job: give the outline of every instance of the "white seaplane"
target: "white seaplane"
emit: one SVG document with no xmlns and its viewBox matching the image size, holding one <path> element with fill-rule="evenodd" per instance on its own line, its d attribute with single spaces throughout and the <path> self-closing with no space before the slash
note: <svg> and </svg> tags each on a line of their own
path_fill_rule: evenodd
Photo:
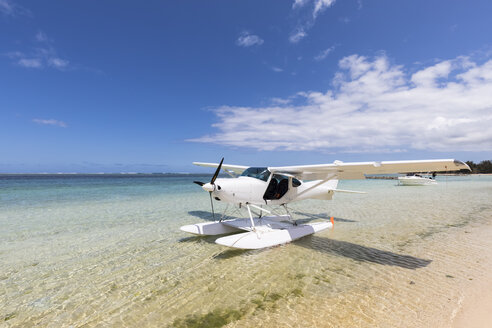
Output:
<svg viewBox="0 0 492 328">
<path fill-rule="evenodd" d="M 218 238 L 215 242 L 221 245 L 244 249 L 257 249 L 284 244 L 308 235 L 333 227 L 333 217 L 328 221 L 297 224 L 286 205 L 292 202 L 308 199 L 332 200 L 334 193 L 365 193 L 356 191 L 337 189 L 338 181 L 350 179 L 364 179 L 365 175 L 402 173 L 470 170 L 466 163 L 452 159 L 372 162 L 357 162 L 347 163 L 336 161 L 330 164 L 276 167 L 253 167 L 223 164 L 223 157 L 220 163 L 210 163 L 194 162 L 194 165 L 217 168 L 209 183 L 193 181 L 209 193 L 211 202 L 213 216 L 215 217 L 212 199 L 228 203 L 219 221 L 199 223 L 180 227 L 182 231 L 198 235 L 213 235 L 234 234 Z M 230 204 L 237 210 L 243 208 L 247 208 L 248 218 L 229 218 L 225 215 Z M 281 215 L 277 214 L 272 206 L 283 207 L 287 214 Z M 233 178 L 217 178 L 222 169 Z"/>
</svg>

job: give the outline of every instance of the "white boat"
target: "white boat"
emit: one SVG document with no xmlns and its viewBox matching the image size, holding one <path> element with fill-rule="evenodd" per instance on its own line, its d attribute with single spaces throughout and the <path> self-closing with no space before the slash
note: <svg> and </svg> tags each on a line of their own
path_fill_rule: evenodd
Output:
<svg viewBox="0 0 492 328">
<path fill-rule="evenodd" d="M 418 174 L 411 174 L 413 175 L 409 175 L 402 177 L 398 177 L 398 181 L 399 185 L 408 186 L 417 186 L 436 185 L 437 181 L 432 177 L 425 177 Z"/>
</svg>

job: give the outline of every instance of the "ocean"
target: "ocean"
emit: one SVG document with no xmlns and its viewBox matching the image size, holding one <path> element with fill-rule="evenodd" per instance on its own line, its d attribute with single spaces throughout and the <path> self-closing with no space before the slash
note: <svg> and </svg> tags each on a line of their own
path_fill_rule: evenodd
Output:
<svg viewBox="0 0 492 328">
<path fill-rule="evenodd" d="M 492 241 L 483 233 L 492 224 L 492 176 L 437 176 L 437 186 L 411 187 L 396 186 L 396 180 L 360 180 L 340 181 L 338 188 L 363 191 L 368 194 L 337 194 L 331 202 L 310 200 L 291 204 L 291 212 L 299 219 L 325 220 L 334 215 L 335 227 L 286 245 L 260 250 L 244 250 L 230 249 L 213 243 L 216 237 L 200 237 L 189 235 L 178 229 L 183 225 L 212 220 L 209 196 L 193 180 L 207 181 L 210 176 L 127 175 L 0 175 L 0 327 L 223 327 L 396 327 L 449 326 L 469 286 L 490 269 Z M 215 201 L 215 210 L 219 214 L 225 205 Z"/>
</svg>

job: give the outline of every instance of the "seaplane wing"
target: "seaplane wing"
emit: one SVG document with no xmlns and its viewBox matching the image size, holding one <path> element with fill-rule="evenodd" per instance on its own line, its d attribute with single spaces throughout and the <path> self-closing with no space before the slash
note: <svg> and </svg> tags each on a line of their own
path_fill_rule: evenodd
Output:
<svg viewBox="0 0 492 328">
<path fill-rule="evenodd" d="M 467 164 L 457 160 L 451 159 L 440 159 L 438 160 L 422 160 L 400 161 L 362 162 L 346 162 L 336 161 L 329 164 L 295 166 L 273 167 L 268 167 L 269 171 L 273 173 L 296 176 L 296 178 L 304 180 L 324 180 L 333 178 L 338 180 L 359 179 L 364 179 L 367 174 L 386 174 L 416 172 L 447 171 L 458 171 L 464 169 L 470 170 Z"/>
<path fill-rule="evenodd" d="M 222 163 L 221 168 L 226 171 L 231 171 L 239 175 L 245 170 L 249 168 L 248 166 L 247 166 L 223 164 Z M 193 162 L 194 165 L 206 167 L 210 167 L 217 168 L 219 165 L 219 163 L 209 163 L 197 162 Z"/>
</svg>

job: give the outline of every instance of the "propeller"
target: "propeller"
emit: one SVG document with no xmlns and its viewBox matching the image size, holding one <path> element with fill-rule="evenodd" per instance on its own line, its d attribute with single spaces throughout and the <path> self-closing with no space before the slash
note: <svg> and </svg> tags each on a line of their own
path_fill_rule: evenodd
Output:
<svg viewBox="0 0 492 328">
<path fill-rule="evenodd" d="M 214 183 L 218 176 L 220 172 L 220 170 L 224 160 L 224 158 L 222 158 L 222 160 L 220 162 L 219 166 L 218 166 L 216 171 L 215 172 L 213 177 L 212 178 L 210 183 L 213 185 L 214 185 Z"/>
<path fill-rule="evenodd" d="M 192 182 L 200 186 L 205 190 L 209 192 L 210 199 L 213 217 L 215 219 L 214 207 L 213 205 L 212 192 L 216 189 L 215 182 L 220 172 L 224 159 L 223 157 L 219 165 L 216 170 L 210 182 L 211 183 L 206 183 L 199 181 L 194 181 Z"/>
</svg>

